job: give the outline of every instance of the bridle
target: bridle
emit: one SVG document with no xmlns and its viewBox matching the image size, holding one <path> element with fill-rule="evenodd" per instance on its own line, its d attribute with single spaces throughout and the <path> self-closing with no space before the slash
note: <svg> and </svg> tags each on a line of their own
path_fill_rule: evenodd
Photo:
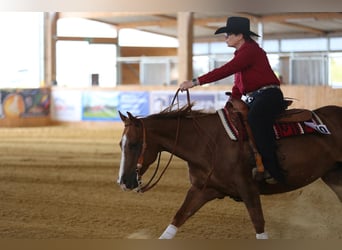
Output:
<svg viewBox="0 0 342 250">
<path fill-rule="evenodd" d="M 160 180 L 166 171 L 170 164 L 173 158 L 177 145 L 179 137 L 180 123 L 180 115 L 177 120 L 177 126 L 174 144 L 168 161 L 161 173 L 157 179 L 153 184 L 151 184 L 153 180 L 156 176 L 159 169 L 161 156 L 161 152 L 158 153 L 158 159 L 156 168 L 153 175 L 151 177 L 149 181 L 143 187 L 142 182 L 142 180 L 141 169 L 143 165 L 144 158 L 144 154 L 146 150 L 147 146 L 146 139 L 146 129 L 144 123 L 142 119 L 139 119 L 140 122 L 142 127 L 143 135 L 143 139 L 141 152 L 138 158 L 136 169 L 138 186 L 136 190 L 138 192 L 142 193 L 147 191 L 153 188 Z M 172 111 L 171 110 L 174 105 L 175 100 L 177 99 L 178 107 L 179 110 L 179 98 L 178 96 L 180 89 L 178 89 L 175 94 L 175 95 L 169 107 L 169 111 Z M 187 101 L 189 106 L 191 107 L 190 104 L 190 97 L 189 92 L 190 91 L 186 90 L 187 94 Z"/>
<path fill-rule="evenodd" d="M 167 163 L 159 176 L 156 181 L 152 184 L 151 185 L 152 182 L 156 176 L 160 166 L 161 152 L 158 153 L 158 156 L 157 165 L 153 175 L 151 177 L 149 181 L 143 186 L 142 184 L 142 180 L 141 169 L 143 165 L 144 158 L 144 154 L 146 150 L 147 146 L 146 139 L 146 129 L 142 120 L 140 120 L 142 125 L 143 133 L 143 140 L 142 149 L 139 157 L 138 160 L 136 168 L 138 185 L 136 191 L 142 193 L 147 191 L 154 187 L 160 180 L 166 171 L 170 164 L 174 155 L 178 141 L 179 135 L 180 122 L 180 118 L 179 116 L 177 123 L 176 137 L 175 140 L 171 154 Z"/>
<path fill-rule="evenodd" d="M 139 119 L 142 129 L 142 134 L 143 139 L 141 151 L 137 162 L 136 169 L 138 186 L 136 189 L 137 192 L 142 193 L 147 191 L 153 188 L 159 182 L 166 171 L 170 165 L 177 147 L 179 137 L 181 116 L 177 117 L 177 127 L 176 132 L 175 139 L 172 150 L 171 149 L 171 154 L 167 163 L 157 179 L 153 183 L 153 181 L 157 175 L 160 166 L 161 152 L 158 153 L 157 165 L 153 174 L 148 182 L 144 185 L 142 185 L 142 177 L 141 170 L 143 165 L 144 159 L 144 155 L 146 151 L 147 146 L 146 137 L 146 128 L 142 119 Z M 214 170 L 215 162 L 215 158 L 213 158 L 212 166 L 207 176 L 202 189 L 206 187 L 209 180 Z M 179 110 L 179 98 L 178 96 L 180 89 L 178 89 L 168 109 L 171 111 L 174 105 L 175 100 L 177 99 L 178 107 Z M 204 131 L 195 119 L 193 119 L 195 128 L 199 134 L 203 134 Z M 187 102 L 191 111 L 190 95 L 187 89 Z M 210 141 L 215 141 L 212 137 Z M 217 146 L 215 142 L 214 144 L 215 148 Z M 169 110 L 164 110 L 167 111 Z"/>
</svg>

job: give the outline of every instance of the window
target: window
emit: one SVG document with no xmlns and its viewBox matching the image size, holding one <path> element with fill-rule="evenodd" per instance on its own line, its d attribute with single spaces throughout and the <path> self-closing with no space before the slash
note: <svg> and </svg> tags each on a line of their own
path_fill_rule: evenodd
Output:
<svg viewBox="0 0 342 250">
<path fill-rule="evenodd" d="M 342 53 L 332 53 L 330 56 L 330 71 L 329 73 L 331 86 L 334 87 L 338 88 L 342 88 Z"/>
<path fill-rule="evenodd" d="M 330 40 L 330 49 L 333 50 L 337 50 L 342 51 L 342 37 L 338 37 L 340 38 L 332 38 L 328 39 Z"/>
<path fill-rule="evenodd" d="M 117 48 L 116 44 L 108 42 L 105 43 L 100 41 L 109 41 L 117 36 L 117 32 L 114 26 L 94 21 L 78 18 L 63 18 L 58 20 L 57 27 L 57 33 L 58 37 L 74 37 L 76 40 L 69 39 L 67 40 L 59 39 L 56 46 L 56 78 L 58 86 L 71 87 L 88 87 L 93 86 L 108 87 L 112 87 L 116 86 L 117 82 L 116 76 L 117 72 L 116 66 Z M 91 38 L 102 38 L 97 40 Z"/>
<path fill-rule="evenodd" d="M 155 34 L 148 32 L 141 31 L 133 29 L 122 29 L 120 30 L 119 41 L 119 45 L 122 46 L 143 47 L 178 47 L 178 40 L 175 38 L 170 37 L 162 35 Z"/>
<path fill-rule="evenodd" d="M 32 88 L 41 87 L 43 80 L 43 23 L 44 17 L 42 12 L 0 12 L 0 31 L 1 35 L 0 44 L 0 67 L 1 71 L 0 78 L 0 88 Z"/>
<path fill-rule="evenodd" d="M 263 43 L 263 48 L 266 52 L 270 53 L 268 52 L 278 52 L 279 50 L 279 40 L 265 40 Z"/>
<path fill-rule="evenodd" d="M 328 66 L 328 61 L 326 56 L 318 54 L 319 55 L 300 55 L 291 57 L 290 68 L 291 68 L 290 75 L 291 73 L 290 82 L 292 84 L 316 85 L 328 85 L 328 76 L 327 72 Z"/>
<path fill-rule="evenodd" d="M 301 52 L 316 51 L 327 51 L 328 47 L 328 43 L 326 38 L 311 38 L 309 39 L 287 39 L 281 40 L 281 51 L 284 52 L 296 52 L 303 51 Z"/>
<path fill-rule="evenodd" d="M 104 23 L 89 20 L 81 18 L 62 18 L 58 20 L 57 31 L 57 36 L 74 37 L 90 37 L 113 38 L 117 38 L 117 31 L 115 27 Z"/>
<path fill-rule="evenodd" d="M 85 41 L 57 41 L 57 63 L 56 61 L 57 68 L 57 86 L 74 87 L 88 87 L 93 86 L 108 87 L 112 87 L 116 86 L 116 45 L 110 44 L 91 44 Z M 94 77 L 96 78 L 94 82 Z"/>
<path fill-rule="evenodd" d="M 171 73 L 174 72 L 177 65 L 173 59 L 169 58 L 164 58 L 142 57 L 140 61 L 140 74 L 139 78 L 142 85 L 167 85 L 176 84 L 177 78 Z"/>
<path fill-rule="evenodd" d="M 223 41 L 221 42 L 216 42 L 210 43 L 210 53 L 213 54 L 229 54 L 234 53 L 235 49 L 235 48 L 228 47 L 227 44 Z"/>
</svg>

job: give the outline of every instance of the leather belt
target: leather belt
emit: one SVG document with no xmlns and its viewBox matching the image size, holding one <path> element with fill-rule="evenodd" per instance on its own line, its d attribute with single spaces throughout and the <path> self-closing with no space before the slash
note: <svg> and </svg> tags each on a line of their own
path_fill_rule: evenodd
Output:
<svg viewBox="0 0 342 250">
<path fill-rule="evenodd" d="M 280 89 L 280 86 L 278 85 L 268 85 L 263 87 L 262 87 L 254 91 L 246 93 L 245 95 L 248 96 L 254 95 L 255 94 L 260 93 L 265 90 L 267 89 L 276 88 Z"/>
</svg>

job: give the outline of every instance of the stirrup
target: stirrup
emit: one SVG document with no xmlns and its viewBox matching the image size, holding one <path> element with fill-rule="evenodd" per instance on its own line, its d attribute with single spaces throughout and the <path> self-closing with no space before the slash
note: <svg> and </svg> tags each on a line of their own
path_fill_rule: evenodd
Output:
<svg viewBox="0 0 342 250">
<path fill-rule="evenodd" d="M 269 184 L 273 185 L 278 183 L 278 181 L 272 177 L 267 177 L 269 178 L 265 178 L 265 182 Z"/>
<path fill-rule="evenodd" d="M 274 178 L 273 178 L 267 170 L 265 170 L 264 175 L 265 182 L 269 184 L 276 184 L 279 182 Z"/>
<path fill-rule="evenodd" d="M 257 170 L 257 167 L 254 167 L 252 170 L 252 175 L 253 179 L 255 179 L 257 181 L 262 181 L 264 178 L 264 172 L 261 172 Z"/>
<path fill-rule="evenodd" d="M 278 181 L 270 175 L 268 171 L 266 170 L 263 172 L 259 172 L 255 166 L 252 170 L 252 175 L 254 180 L 260 181 L 265 180 L 266 183 L 273 185 L 278 183 Z"/>
</svg>

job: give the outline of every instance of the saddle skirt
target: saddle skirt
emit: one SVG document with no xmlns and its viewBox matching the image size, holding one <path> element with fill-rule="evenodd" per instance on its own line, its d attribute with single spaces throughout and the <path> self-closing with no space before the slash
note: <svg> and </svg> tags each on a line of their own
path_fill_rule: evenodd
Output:
<svg viewBox="0 0 342 250">
<path fill-rule="evenodd" d="M 324 134 L 331 134 L 326 125 L 324 125 L 318 115 L 312 111 L 299 109 L 289 109 L 278 117 L 273 127 L 274 132 L 276 139 L 307 134 L 317 133 Z M 230 139 L 236 141 L 241 135 L 244 140 L 248 138 L 245 130 L 238 129 L 233 117 L 229 112 L 227 108 L 224 108 L 217 111 L 223 126 L 225 129 Z"/>
</svg>

